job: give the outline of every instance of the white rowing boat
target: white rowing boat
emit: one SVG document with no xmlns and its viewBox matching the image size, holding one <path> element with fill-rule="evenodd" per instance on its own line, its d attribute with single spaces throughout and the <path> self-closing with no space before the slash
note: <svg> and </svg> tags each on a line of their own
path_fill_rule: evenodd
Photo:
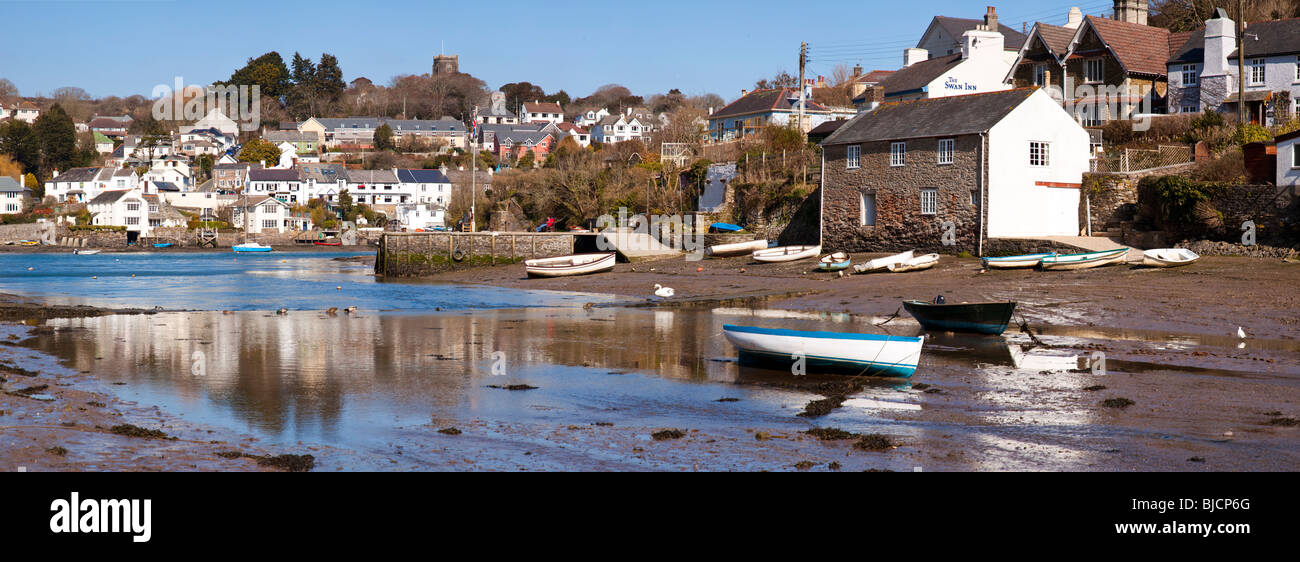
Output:
<svg viewBox="0 0 1300 562">
<path fill-rule="evenodd" d="M 1144 251 L 1143 265 L 1147 267 L 1169 268 L 1183 266 L 1191 264 L 1197 261 L 1200 256 L 1194 252 L 1188 249 L 1178 248 L 1167 248 L 1165 249 L 1154 249 Z"/>
<path fill-rule="evenodd" d="M 848 253 L 841 251 L 826 255 L 820 259 L 818 268 L 824 271 L 839 271 L 847 269 L 852 265 L 852 260 Z"/>
<path fill-rule="evenodd" d="M 95 255 L 100 253 L 100 250 L 86 250 L 74 249 L 73 254 L 80 255 Z"/>
<path fill-rule="evenodd" d="M 1105 251 L 1073 254 L 1060 254 L 1043 258 L 1040 263 L 1043 270 L 1077 270 L 1094 268 L 1121 262 L 1125 260 L 1128 248 L 1119 248 Z"/>
<path fill-rule="evenodd" d="M 923 338 L 872 334 L 790 330 L 728 325 L 723 325 L 724 335 L 739 351 L 741 365 L 788 367 L 802 359 L 808 371 L 819 370 L 857 374 L 908 377 L 916 370 L 922 349 Z"/>
<path fill-rule="evenodd" d="M 1036 254 L 1031 254 L 997 257 L 982 258 L 983 267 L 993 269 L 1003 269 L 1030 268 L 1038 266 L 1043 259 L 1049 257 L 1057 255 L 1056 253 L 1040 253 Z"/>
<path fill-rule="evenodd" d="M 748 254 L 758 250 L 763 250 L 768 248 L 768 240 L 754 240 L 751 241 L 727 244 L 723 244 L 712 246 L 706 249 L 706 255 L 717 257 L 723 257 L 736 256 Z"/>
<path fill-rule="evenodd" d="M 820 254 L 821 248 L 820 244 L 811 246 L 804 245 L 802 246 L 785 246 L 754 251 L 751 256 L 755 261 L 767 263 L 789 262 L 816 257 Z"/>
<path fill-rule="evenodd" d="M 914 251 L 910 250 L 905 252 L 871 260 L 859 265 L 854 266 L 854 271 L 858 273 L 867 273 L 887 270 L 889 266 L 914 259 Z"/>
<path fill-rule="evenodd" d="M 936 253 L 913 257 L 915 258 L 888 265 L 888 270 L 894 273 L 898 273 L 918 271 L 929 269 L 935 266 L 938 263 L 940 255 Z"/>
<path fill-rule="evenodd" d="M 615 266 L 615 253 L 599 253 L 597 254 L 584 254 L 545 258 L 530 259 L 525 261 L 526 272 L 531 277 L 557 277 L 581 275 L 595 273 L 610 270 Z"/>
</svg>

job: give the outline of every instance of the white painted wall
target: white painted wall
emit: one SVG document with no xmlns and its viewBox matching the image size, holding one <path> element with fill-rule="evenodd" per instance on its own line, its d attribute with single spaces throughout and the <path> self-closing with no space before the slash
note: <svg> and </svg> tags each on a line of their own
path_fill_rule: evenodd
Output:
<svg viewBox="0 0 1300 562">
<path fill-rule="evenodd" d="M 1296 153 L 1300 148 L 1300 139 L 1292 139 L 1277 144 L 1277 166 L 1276 185 L 1285 186 L 1300 187 L 1300 166 L 1297 166 Z"/>
<path fill-rule="evenodd" d="M 1079 234 L 1078 210 L 1081 196 L 1081 189 L 1037 186 L 1036 182 L 1080 184 L 1089 167 L 1089 135 L 1069 114 L 1044 91 L 1040 89 L 991 129 L 989 134 L 988 236 L 992 238 L 1048 236 L 1052 235 L 1075 236 Z M 1051 143 L 1050 165 L 1046 167 L 1031 167 L 1029 163 L 1029 141 L 1046 141 Z"/>
</svg>

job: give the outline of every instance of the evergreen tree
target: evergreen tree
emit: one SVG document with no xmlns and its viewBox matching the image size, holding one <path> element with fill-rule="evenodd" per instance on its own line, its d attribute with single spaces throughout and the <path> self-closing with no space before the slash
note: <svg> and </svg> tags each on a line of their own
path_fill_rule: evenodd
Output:
<svg viewBox="0 0 1300 562">
<path fill-rule="evenodd" d="M 288 95 L 291 86 L 290 73 L 281 56 L 278 52 L 272 51 L 255 58 L 250 58 L 245 66 L 235 71 L 225 85 L 259 85 L 261 94 L 278 100 Z"/>
<path fill-rule="evenodd" d="M 375 150 L 380 151 L 393 150 L 395 146 L 393 139 L 393 132 L 391 127 L 387 124 L 383 124 L 376 129 L 374 135 L 374 146 Z"/>
<path fill-rule="evenodd" d="M 39 144 L 41 153 L 41 163 L 43 170 L 47 172 L 55 169 L 64 170 L 73 166 L 78 160 L 76 133 L 74 122 L 57 102 L 47 111 L 41 114 L 37 119 L 33 128 Z"/>
<path fill-rule="evenodd" d="M 40 146 L 34 131 L 27 122 L 11 119 L 0 123 L 0 154 L 7 155 L 20 165 L 25 172 L 34 172 L 38 170 L 40 163 Z"/>
</svg>

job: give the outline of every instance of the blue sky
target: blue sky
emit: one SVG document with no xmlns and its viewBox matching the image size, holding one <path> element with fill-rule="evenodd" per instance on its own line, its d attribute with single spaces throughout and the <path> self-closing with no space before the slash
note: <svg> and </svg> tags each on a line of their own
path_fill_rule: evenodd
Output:
<svg viewBox="0 0 1300 562">
<path fill-rule="evenodd" d="M 988 3 L 996 4 L 1002 22 L 1017 29 L 1024 20 L 1062 24 L 1069 6 L 1081 6 L 1086 14 L 1108 13 L 1111 0 L 1039 0 L 887 2 L 857 0 L 846 2 L 676 0 L 595 2 L 552 0 L 538 2 L 441 0 L 409 1 L 298 2 L 286 0 L 199 2 L 159 0 L 114 0 L 97 2 L 0 0 L 0 76 L 11 80 L 24 96 L 47 94 L 60 86 L 79 86 L 94 96 L 148 94 L 157 83 L 171 85 L 178 75 L 188 84 L 205 84 L 227 77 L 250 58 L 275 49 L 289 62 L 295 50 L 317 61 L 323 51 L 337 55 L 347 81 L 363 76 L 384 85 L 395 75 L 427 73 L 440 48 L 460 56 L 460 68 L 486 81 L 490 88 L 522 80 L 540 84 L 549 93 L 563 89 L 576 98 L 606 83 L 620 83 L 641 96 L 677 88 L 690 95 L 714 92 L 730 100 L 758 79 L 783 69 L 796 73 L 799 42 L 810 43 L 810 75 L 829 75 L 836 64 L 861 62 L 865 68 L 897 68 L 904 47 L 913 46 L 934 15 L 981 18 Z"/>
</svg>

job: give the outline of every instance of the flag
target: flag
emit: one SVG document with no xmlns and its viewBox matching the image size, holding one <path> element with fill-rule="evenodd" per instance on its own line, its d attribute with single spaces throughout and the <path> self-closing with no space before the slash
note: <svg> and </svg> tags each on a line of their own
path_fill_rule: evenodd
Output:
<svg viewBox="0 0 1300 562">
<path fill-rule="evenodd" d="M 474 106 L 471 117 L 471 138 L 477 137 L 478 121 L 477 122 L 478 111 L 478 107 Z"/>
</svg>

